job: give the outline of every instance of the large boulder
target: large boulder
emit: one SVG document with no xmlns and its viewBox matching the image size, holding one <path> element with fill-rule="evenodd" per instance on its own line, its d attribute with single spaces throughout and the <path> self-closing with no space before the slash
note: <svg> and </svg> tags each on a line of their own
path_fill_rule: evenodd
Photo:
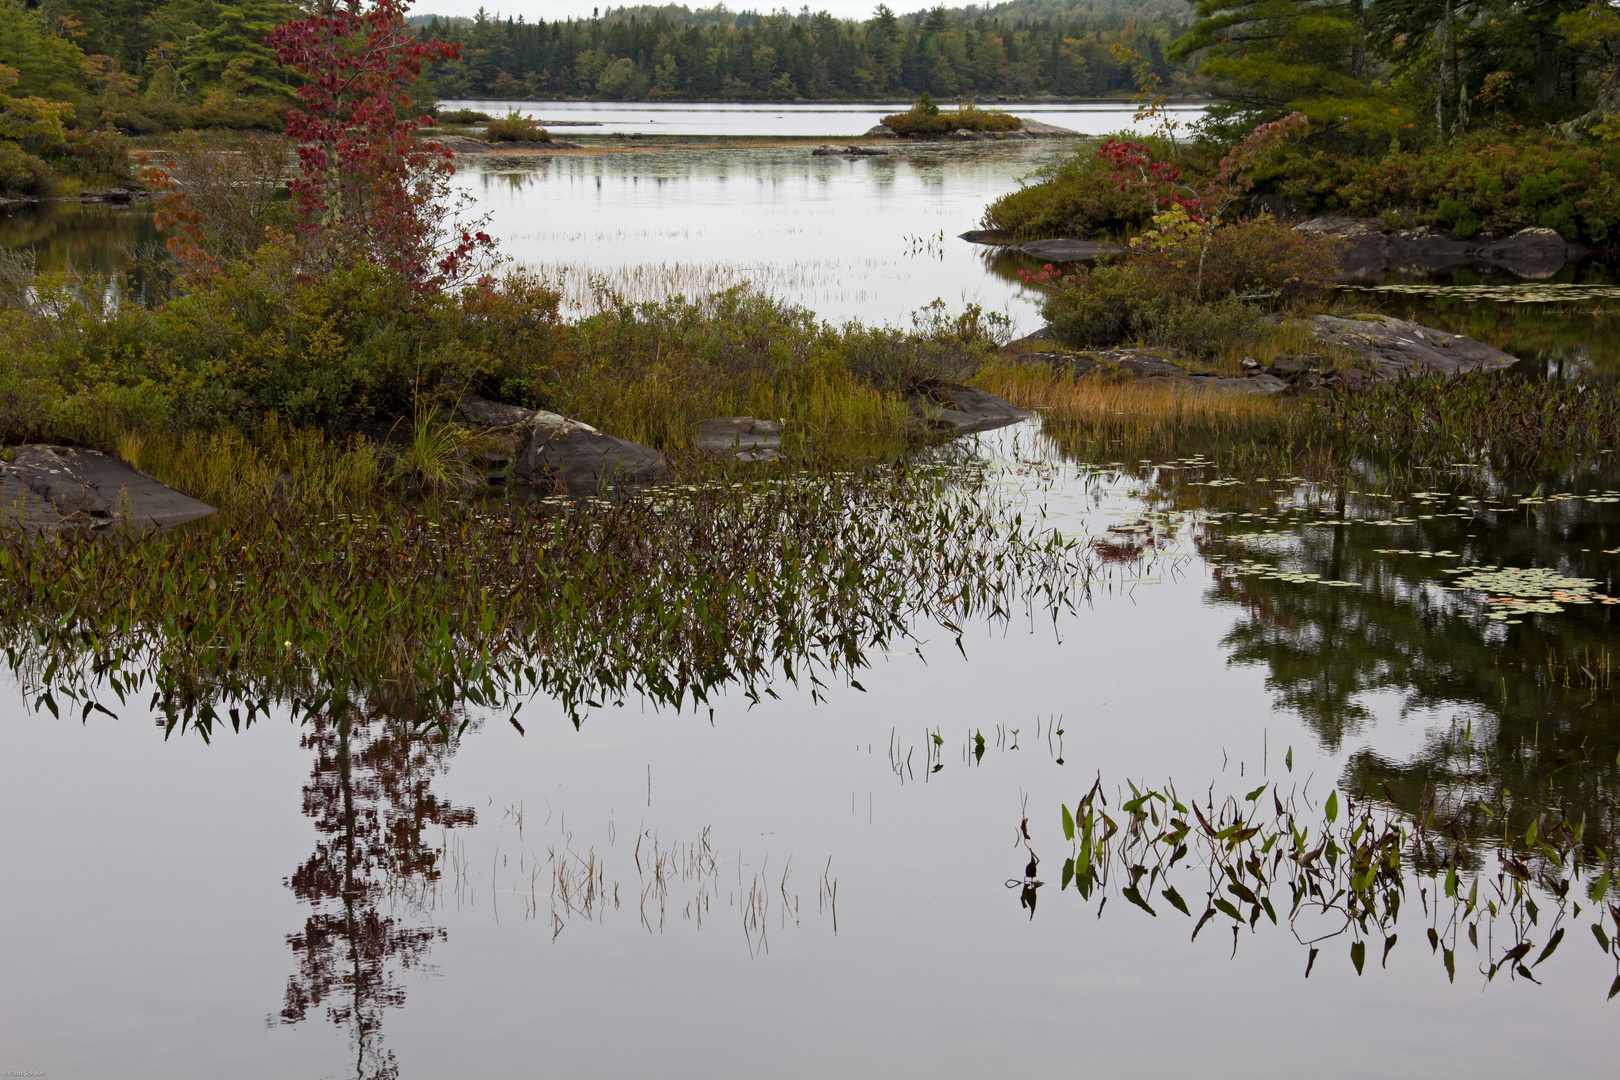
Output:
<svg viewBox="0 0 1620 1080">
<path fill-rule="evenodd" d="M 1028 419 L 1030 414 L 991 394 L 959 384 L 941 383 L 913 400 L 913 412 L 924 425 L 953 437 L 1004 427 Z"/>
<path fill-rule="evenodd" d="M 659 452 L 603 433 L 590 425 L 543 409 L 538 411 L 491 401 L 468 393 L 458 403 L 457 414 L 464 422 L 514 436 L 514 446 L 518 447 L 509 473 L 512 480 L 576 494 L 587 494 L 611 488 L 665 481 L 671 477 L 666 462 Z"/>
<path fill-rule="evenodd" d="M 1564 266 L 1569 256 L 1569 245 L 1557 231 L 1549 228 L 1533 227 L 1524 229 L 1484 249 L 1480 254 L 1493 263 L 1521 277 L 1537 279 L 1550 277 Z"/>
<path fill-rule="evenodd" d="M 670 472 L 662 455 L 651 449 L 603 433 L 590 426 L 553 413 L 537 412 L 530 418 L 530 437 L 511 469 L 512 477 L 521 482 L 552 487 L 574 494 L 585 494 L 612 488 L 668 481 Z"/>
<path fill-rule="evenodd" d="M 5 522 L 31 529 L 74 527 L 102 528 L 120 525 L 143 531 L 174 526 L 214 514 L 214 508 L 183 494 L 138 471 L 114 457 L 93 450 L 36 444 L 13 447 L 10 461 L 0 462 L 0 496 Z"/>
</svg>

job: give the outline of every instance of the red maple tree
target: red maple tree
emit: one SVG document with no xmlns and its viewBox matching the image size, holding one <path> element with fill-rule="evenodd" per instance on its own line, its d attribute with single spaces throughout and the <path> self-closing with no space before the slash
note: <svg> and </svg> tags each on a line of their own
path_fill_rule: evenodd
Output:
<svg viewBox="0 0 1620 1080">
<path fill-rule="evenodd" d="M 280 63 L 299 72 L 304 80 L 298 91 L 299 103 L 286 116 L 286 133 L 297 149 L 299 174 L 289 185 L 298 209 L 305 259 L 315 266 L 335 267 L 362 261 L 384 266 L 423 292 L 438 291 L 480 273 L 495 244 L 478 222 L 466 226 L 453 220 L 449 178 L 454 171 L 450 153 L 437 143 L 415 137 L 416 129 L 435 125 L 432 117 L 408 115 L 413 103 L 408 92 L 428 63 L 459 58 L 460 45 L 422 40 L 405 21 L 410 0 L 377 0 L 371 5 L 345 0 L 278 28 L 265 38 Z"/>
</svg>

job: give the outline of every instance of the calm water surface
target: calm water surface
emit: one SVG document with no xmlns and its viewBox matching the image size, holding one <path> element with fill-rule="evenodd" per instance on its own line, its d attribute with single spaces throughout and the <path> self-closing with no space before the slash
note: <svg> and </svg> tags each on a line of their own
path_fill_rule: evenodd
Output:
<svg viewBox="0 0 1620 1080">
<path fill-rule="evenodd" d="M 571 139 L 576 135 L 617 134 L 791 137 L 854 137 L 880 123 L 883 116 L 907 109 L 911 103 L 730 104 L 573 102 L 538 102 L 503 100 L 459 100 L 441 102 L 442 109 L 470 108 L 498 117 L 517 110 L 521 115 L 553 123 L 561 137 Z M 1128 102 L 1103 101 L 1079 103 L 1041 104 L 1014 101 L 982 106 L 1093 136 L 1133 129 L 1136 106 Z M 1202 105 L 1181 105 L 1171 109 L 1183 125 L 1202 116 Z"/>
<path fill-rule="evenodd" d="M 1464 470 L 1390 480 L 1372 467 L 1325 488 L 1293 478 L 1225 477 L 1184 449 L 1109 463 L 1036 420 L 976 444 L 998 494 L 1112 562 L 1109 580 L 1076 612 L 969 624 L 915 627 L 917 650 L 874 654 L 858 689 L 835 684 L 820 704 L 786 685 L 757 705 L 721 696 L 712 714 L 600 709 L 576 731 L 555 701 L 524 706 L 525 733 L 478 709 L 453 747 L 422 740 L 389 716 L 168 737 L 136 701 L 110 718 L 51 717 L 17 680 L 1 696 L 0 814 L 11 824 L 12 868 L 0 888 L 0 1067 L 57 1077 L 628 1076 L 950 1077 L 1191 1074 L 1221 1076 L 1607 1075 L 1613 1068 L 1615 954 L 1598 949 L 1584 876 L 1579 917 L 1539 892 L 1537 921 L 1497 919 L 1457 946 L 1454 982 L 1424 936 L 1438 891 L 1413 876 L 1393 948 L 1376 928 L 1360 975 L 1346 934 L 1323 943 L 1314 964 L 1287 922 L 1191 932 L 1205 900 L 1198 876 L 1180 880 L 1192 918 L 1154 898 L 1155 914 L 1062 887 L 1062 816 L 1100 779 L 1115 815 L 1131 781 L 1219 801 L 1267 785 L 1319 805 L 1330 789 L 1409 813 L 1430 790 L 1472 809 L 1458 858 L 1496 880 L 1490 806 L 1514 824 L 1565 810 L 1612 859 L 1620 829 L 1620 709 L 1555 657 L 1607 674 L 1620 578 L 1620 471 L 1602 462 L 1566 475 L 1494 477 Z M 975 300 L 1030 325 L 1030 302 L 954 234 L 1056 149 L 1036 144 L 843 162 L 793 150 L 651 151 L 485 163 L 460 175 L 515 258 L 647 297 L 750 278 L 833 317 L 896 321 L 931 299 Z M 1500 344 L 1541 341 L 1595 370 L 1610 362 L 1606 297 L 1549 305 L 1433 292 L 1383 294 L 1383 301 Z M 109 260 L 111 243 L 152 239 L 142 213 L 73 208 L 7 220 L 5 238 L 52 259 Z M 1510 615 L 1511 573 L 1456 592 L 1467 568 L 1556 569 L 1573 599 Z M 1528 978 L 1492 963 L 1522 937 Z M 1023 885 L 1031 853 L 1040 857 L 1035 907 Z M 1568 937 L 1531 970 L 1559 927 Z"/>
<path fill-rule="evenodd" d="M 1420 781 L 1485 805 L 1568 808 L 1612 852 L 1620 746 L 1611 694 L 1571 694 L 1535 674 L 1550 653 L 1607 651 L 1613 618 L 1602 601 L 1498 620 L 1482 593 L 1442 592 L 1460 566 L 1557 567 L 1600 598 L 1615 593 L 1620 524 L 1615 469 L 1564 478 L 1553 500 L 1528 495 L 1536 480 L 1433 477 L 1421 494 L 1354 481 L 1324 489 L 1293 480 L 1229 479 L 1193 460 L 1110 466 L 1076 462 L 1061 433 L 1026 425 L 981 441 L 999 493 L 1071 536 L 1090 534 L 1119 570 L 1077 614 L 968 625 L 963 636 L 918 625 L 919 652 L 875 655 L 859 690 L 835 686 L 820 705 L 790 688 L 756 706 L 723 697 L 698 715 L 603 709 L 575 730 L 556 704 L 529 702 L 522 736 L 499 715 L 479 715 L 453 749 L 428 744 L 381 715 L 349 726 L 263 722 L 238 735 L 169 737 L 136 707 L 83 722 L 29 710 L 17 688 L 8 697 L 0 808 L 15 825 L 1 931 L 0 1038 L 6 1066 L 69 1076 L 565 1075 L 983 1076 L 988 1074 L 1167 1073 L 1358 1076 L 1603 1074 L 1610 1066 L 1615 958 L 1598 950 L 1584 918 L 1560 917 L 1571 938 L 1528 978 L 1486 971 L 1507 929 L 1460 948 L 1454 983 L 1426 942 L 1414 884 L 1396 946 L 1357 976 L 1345 937 L 1330 939 L 1306 980 L 1307 951 L 1283 923 L 1189 937 L 1193 921 L 1160 902 L 1154 918 L 1115 897 L 1101 911 L 1056 880 L 1067 850 L 1059 817 L 1101 777 L 1115 814 L 1127 780 L 1220 799 L 1264 783 L 1320 801 L 1331 788 L 1399 806 Z M 1019 902 L 1029 852 L 1042 858 L 1038 911 Z M 1553 903 L 1544 896 L 1539 924 L 1523 928 L 1540 951 L 1553 927 Z M 1470 858 L 1491 860 L 1491 842 L 1473 838 Z"/>
</svg>

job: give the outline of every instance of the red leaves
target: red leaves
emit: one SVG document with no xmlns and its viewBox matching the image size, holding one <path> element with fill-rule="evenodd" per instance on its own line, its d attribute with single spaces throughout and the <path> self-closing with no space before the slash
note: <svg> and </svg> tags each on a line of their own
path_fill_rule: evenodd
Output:
<svg viewBox="0 0 1620 1080">
<path fill-rule="evenodd" d="M 317 260 L 329 264 L 362 260 L 378 262 L 407 279 L 418 291 L 434 292 L 459 279 L 476 250 L 494 245 L 488 234 L 464 232 L 448 244 L 441 236 L 452 156 L 436 143 L 414 139 L 414 129 L 433 125 L 431 117 L 401 118 L 411 101 L 408 90 L 429 63 L 460 58 L 460 45 L 421 40 L 404 20 L 409 0 L 381 0 L 364 9 L 357 0 L 348 0 L 325 14 L 313 14 L 280 27 L 265 38 L 280 62 L 305 77 L 298 93 L 301 106 L 288 112 L 285 132 L 297 145 L 300 176 L 289 184 L 302 220 L 299 230 Z"/>
</svg>

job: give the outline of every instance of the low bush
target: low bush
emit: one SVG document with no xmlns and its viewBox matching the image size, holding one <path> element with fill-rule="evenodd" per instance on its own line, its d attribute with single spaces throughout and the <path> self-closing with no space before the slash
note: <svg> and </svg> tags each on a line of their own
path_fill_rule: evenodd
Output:
<svg viewBox="0 0 1620 1080">
<path fill-rule="evenodd" d="M 495 142 L 550 141 L 550 135 L 537 120 L 521 116 L 514 110 L 504 118 L 489 121 L 485 130 L 485 139 Z"/>
<path fill-rule="evenodd" d="M 926 96 L 906 112 L 884 116 L 881 121 L 898 135 L 944 135 L 959 130 L 978 132 L 1006 132 L 1019 130 L 1023 122 L 1019 118 L 1005 113 L 981 110 L 968 103 L 951 112 L 941 112 Z"/>
<path fill-rule="evenodd" d="M 1066 156 L 1032 176 L 1018 188 L 990 203 L 983 216 L 982 225 L 1028 239 L 1059 236 L 1124 239 L 1145 227 L 1153 213 L 1142 196 L 1120 188 L 1110 163 L 1089 147 Z M 1204 147 L 1187 146 L 1175 148 L 1150 139 L 1157 157 L 1182 170 L 1189 177 L 1206 176 L 1212 171 L 1216 155 Z M 1137 138 L 1127 133 L 1117 136 L 1122 139 Z"/>
<path fill-rule="evenodd" d="M 346 429 L 376 418 L 409 415 L 420 401 L 448 403 L 468 391 L 538 403 L 542 373 L 557 344 L 556 293 L 521 275 L 454 295 L 422 296 L 385 271 L 361 262 L 317 279 L 302 278 L 287 247 L 268 244 L 252 257 L 231 264 L 204 284 L 155 308 L 105 299 L 114 292 L 103 278 L 42 275 L 30 307 L 0 312 L 0 341 L 14 342 L 21 355 L 10 372 L 0 371 L 0 399 L 35 404 L 0 410 L 0 440 L 41 437 L 107 445 L 117 431 L 201 431 L 249 427 L 268 414 L 294 426 Z"/>
<path fill-rule="evenodd" d="M 130 180 L 134 175 L 134 161 L 129 152 L 127 139 L 115 131 L 67 129 L 62 142 L 44 151 L 49 164 L 60 173 L 87 183 L 103 183 Z"/>
<path fill-rule="evenodd" d="M 440 124 L 449 125 L 467 125 L 488 122 L 493 119 L 489 114 L 476 110 L 463 108 L 451 110 L 434 110 L 433 115 Z"/>
<path fill-rule="evenodd" d="M 0 140 L 0 195 L 11 197 L 37 197 L 47 193 L 51 185 L 53 174 L 48 164 L 38 157 L 25 151 L 15 142 Z"/>
<path fill-rule="evenodd" d="M 1285 152 L 1275 163 L 1256 171 L 1257 189 L 1281 195 L 1307 213 L 1333 212 L 1368 217 L 1396 207 L 1413 207 L 1420 223 L 1446 226 L 1463 238 L 1483 231 L 1499 236 L 1531 225 L 1557 229 L 1566 239 L 1605 243 L 1620 237 L 1620 144 L 1572 144 L 1536 133 L 1488 131 L 1378 158 L 1346 154 Z"/>
<path fill-rule="evenodd" d="M 1269 311 L 1300 307 L 1324 296 L 1332 287 L 1336 264 L 1336 240 L 1294 230 L 1267 216 L 1219 227 L 1209 236 L 1176 209 L 1156 217 L 1157 228 L 1118 261 L 1064 276 L 1035 275 L 1033 281 L 1050 281 L 1054 287 L 1042 310 L 1053 334 L 1060 342 L 1081 349 L 1137 343 L 1204 357 L 1217 355 L 1258 336 L 1264 328 L 1260 318 Z"/>
</svg>

